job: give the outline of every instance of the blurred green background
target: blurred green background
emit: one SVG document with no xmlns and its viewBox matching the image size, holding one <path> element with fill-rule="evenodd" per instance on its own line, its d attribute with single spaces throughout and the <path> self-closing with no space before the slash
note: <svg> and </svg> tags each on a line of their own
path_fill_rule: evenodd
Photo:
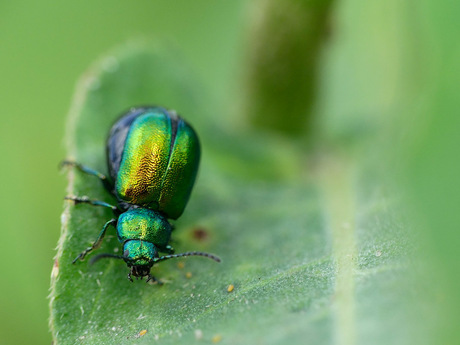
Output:
<svg viewBox="0 0 460 345">
<path fill-rule="evenodd" d="M 58 237 L 65 183 L 57 168 L 59 161 L 65 156 L 63 139 L 66 116 L 77 79 L 95 59 L 116 45 L 135 37 L 166 41 L 178 46 L 202 82 L 219 103 L 233 93 L 245 49 L 249 2 L 200 0 L 115 2 L 111 1 L 57 3 L 28 1 L 0 2 L 0 151 L 3 163 L 0 175 L 2 196 L 0 200 L 0 228 L 2 232 L 0 303 L 0 331 L 2 344 L 49 344 L 51 338 L 47 330 L 49 274 Z M 427 269 L 424 284 L 432 282 L 435 299 L 427 312 L 436 323 L 439 344 L 448 343 L 458 335 L 455 329 L 460 311 L 459 219 L 460 193 L 459 182 L 460 164 L 457 158 L 460 126 L 458 87 L 460 79 L 460 56 L 459 33 L 460 3 L 456 1 L 380 1 L 364 5 L 358 1 L 332 1 L 330 17 L 331 44 L 324 51 L 323 92 L 329 98 L 320 100 L 323 118 L 315 120 L 329 137 L 337 136 L 346 120 L 352 133 L 363 114 L 375 114 L 371 125 L 385 128 L 373 146 L 379 156 L 392 162 L 388 167 L 389 175 L 401 184 L 402 194 L 410 195 L 407 210 L 414 213 L 414 228 L 420 237 Z M 328 78 L 336 70 L 343 71 L 343 63 L 349 64 L 349 85 L 333 85 Z M 383 82 L 388 93 L 379 93 Z"/>
</svg>

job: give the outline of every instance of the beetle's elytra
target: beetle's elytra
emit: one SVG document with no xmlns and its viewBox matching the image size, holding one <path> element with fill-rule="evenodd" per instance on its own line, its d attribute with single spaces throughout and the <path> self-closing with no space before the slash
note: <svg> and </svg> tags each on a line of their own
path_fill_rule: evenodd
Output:
<svg viewBox="0 0 460 345">
<path fill-rule="evenodd" d="M 63 165 L 73 166 L 85 173 L 98 177 L 106 188 L 117 200 L 117 206 L 98 200 L 92 200 L 86 197 L 65 197 L 76 202 L 111 208 L 114 214 L 114 218 L 106 222 L 94 244 L 78 255 L 74 262 L 81 260 L 90 252 L 99 247 L 109 226 L 115 226 L 119 240 L 123 247 L 123 255 L 100 254 L 92 258 L 92 262 L 105 257 L 123 259 L 130 269 L 128 279 L 132 280 L 132 276 L 156 280 L 150 273 L 153 264 L 167 259 L 188 256 L 204 256 L 220 262 L 219 258 L 211 254 L 200 252 L 189 252 L 173 255 L 174 250 L 169 244 L 172 228 L 167 219 L 177 219 L 183 212 L 190 196 L 198 170 L 200 155 L 200 145 L 198 137 L 193 128 L 173 111 L 169 111 L 160 107 L 140 107 L 133 108 L 119 119 L 111 128 L 107 141 L 107 161 L 109 176 L 72 161 L 64 161 Z M 168 254 L 160 256 L 161 252 Z"/>
</svg>

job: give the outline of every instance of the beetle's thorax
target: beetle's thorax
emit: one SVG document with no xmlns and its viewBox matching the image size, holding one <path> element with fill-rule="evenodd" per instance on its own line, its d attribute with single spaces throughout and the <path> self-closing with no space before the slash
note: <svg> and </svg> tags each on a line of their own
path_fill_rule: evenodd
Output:
<svg viewBox="0 0 460 345">
<path fill-rule="evenodd" d="M 168 245 L 170 238 L 172 228 L 168 221 L 161 213 L 144 208 L 139 207 L 130 209 L 119 216 L 117 224 L 117 235 L 120 242 L 123 243 L 130 240 L 138 240 L 151 243 L 158 247 L 162 248 Z"/>
</svg>

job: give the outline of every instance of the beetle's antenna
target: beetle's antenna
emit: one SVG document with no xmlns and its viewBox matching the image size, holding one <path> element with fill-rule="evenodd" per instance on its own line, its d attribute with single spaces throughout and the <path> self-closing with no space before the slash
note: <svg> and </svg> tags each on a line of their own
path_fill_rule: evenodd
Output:
<svg viewBox="0 0 460 345">
<path fill-rule="evenodd" d="M 91 258 L 89 262 L 90 266 L 91 265 L 103 258 L 109 258 L 120 259 L 124 259 L 124 257 L 123 256 L 107 253 L 103 253 L 98 255 L 97 255 Z"/>
<path fill-rule="evenodd" d="M 209 258 L 217 262 L 221 262 L 221 259 L 215 255 L 203 252 L 186 252 L 184 253 L 174 254 L 162 256 L 154 259 L 154 263 L 155 263 L 169 259 L 190 256 L 201 256 Z"/>
</svg>

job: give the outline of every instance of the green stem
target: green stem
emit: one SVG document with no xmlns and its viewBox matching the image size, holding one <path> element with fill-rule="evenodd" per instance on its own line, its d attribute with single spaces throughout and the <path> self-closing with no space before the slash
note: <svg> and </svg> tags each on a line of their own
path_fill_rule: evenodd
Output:
<svg viewBox="0 0 460 345">
<path fill-rule="evenodd" d="M 328 19 L 332 0 L 319 1 L 315 0 L 260 0 L 254 12 L 248 48 L 249 53 L 247 70 L 245 75 L 247 88 L 245 92 L 244 111 L 252 125 L 287 134 L 300 135 L 308 131 L 312 118 L 312 110 L 317 90 L 317 84 L 318 64 L 322 45 L 325 40 L 328 29 Z"/>
</svg>

